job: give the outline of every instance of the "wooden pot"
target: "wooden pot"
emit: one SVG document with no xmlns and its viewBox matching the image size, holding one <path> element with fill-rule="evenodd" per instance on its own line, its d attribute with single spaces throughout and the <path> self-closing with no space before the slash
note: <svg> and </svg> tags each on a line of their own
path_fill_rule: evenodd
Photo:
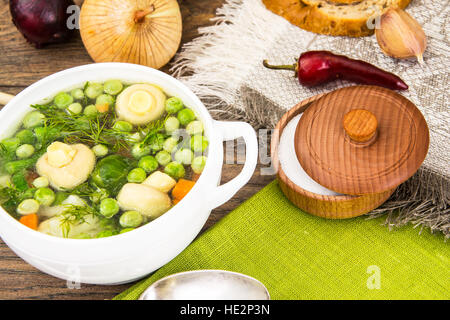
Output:
<svg viewBox="0 0 450 320">
<path fill-rule="evenodd" d="M 271 142 L 271 155 L 273 164 L 276 170 L 280 188 L 289 200 L 300 209 L 316 216 L 332 219 L 341 219 L 350 218 L 365 214 L 378 207 L 388 199 L 395 189 L 391 189 L 383 192 L 356 196 L 349 195 L 329 196 L 313 193 L 304 189 L 293 182 L 286 175 L 281 167 L 278 155 L 279 142 L 285 126 L 296 116 L 303 112 L 315 101 L 322 97 L 325 94 L 320 94 L 305 100 L 296 105 L 285 114 L 279 121 L 275 129 Z"/>
</svg>

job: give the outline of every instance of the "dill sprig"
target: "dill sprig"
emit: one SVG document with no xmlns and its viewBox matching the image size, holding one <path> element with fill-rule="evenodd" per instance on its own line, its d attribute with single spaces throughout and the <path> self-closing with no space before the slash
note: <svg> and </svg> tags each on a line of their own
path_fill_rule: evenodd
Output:
<svg viewBox="0 0 450 320">
<path fill-rule="evenodd" d="M 91 215 L 96 216 L 100 215 L 99 211 L 93 206 L 80 206 L 69 204 L 65 204 L 64 207 L 65 211 L 61 214 L 60 225 L 63 232 L 63 237 L 67 238 L 70 232 L 71 227 L 86 222 L 86 216 Z"/>
</svg>

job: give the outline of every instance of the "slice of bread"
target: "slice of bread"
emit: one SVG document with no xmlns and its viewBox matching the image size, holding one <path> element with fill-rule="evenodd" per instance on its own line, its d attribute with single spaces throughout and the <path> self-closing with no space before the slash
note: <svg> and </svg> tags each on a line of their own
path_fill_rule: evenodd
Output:
<svg viewBox="0 0 450 320">
<path fill-rule="evenodd" d="M 293 24 L 298 26 L 306 30 L 322 34 L 337 36 L 350 36 L 355 37 L 372 35 L 374 31 L 372 20 L 386 11 L 389 7 L 399 7 L 403 9 L 409 4 L 411 0 L 263 0 L 263 2 L 270 11 L 282 16 Z"/>
</svg>

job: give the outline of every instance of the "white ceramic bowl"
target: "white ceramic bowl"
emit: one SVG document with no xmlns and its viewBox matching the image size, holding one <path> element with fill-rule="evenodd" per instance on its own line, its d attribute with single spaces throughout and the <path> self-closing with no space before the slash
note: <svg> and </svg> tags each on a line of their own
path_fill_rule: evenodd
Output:
<svg viewBox="0 0 450 320">
<path fill-rule="evenodd" d="M 188 195 L 169 211 L 154 221 L 133 231 L 108 238 L 82 240 L 58 238 L 34 231 L 21 224 L 0 207 L 0 235 L 3 240 L 16 254 L 35 267 L 53 276 L 75 282 L 98 284 L 115 284 L 128 282 L 141 278 L 172 260 L 194 240 L 207 220 L 211 210 L 225 203 L 251 178 L 257 163 L 257 142 L 254 130 L 247 123 L 214 121 L 201 101 L 184 85 L 174 78 L 157 70 L 138 65 L 118 63 L 102 63 L 77 67 L 56 73 L 35 83 L 20 93 L 0 111 L 0 139 L 10 136 L 14 132 L 26 113 L 31 110 L 30 106 L 61 91 L 73 88 L 87 81 L 104 81 L 110 79 L 119 79 L 130 82 L 145 82 L 159 85 L 167 94 L 178 96 L 194 111 L 204 124 L 206 135 L 210 143 L 207 163 L 201 177 Z M 219 186 L 223 161 L 223 141 L 239 138 L 243 137 L 246 144 L 246 162 L 240 174 L 228 183 Z"/>
</svg>

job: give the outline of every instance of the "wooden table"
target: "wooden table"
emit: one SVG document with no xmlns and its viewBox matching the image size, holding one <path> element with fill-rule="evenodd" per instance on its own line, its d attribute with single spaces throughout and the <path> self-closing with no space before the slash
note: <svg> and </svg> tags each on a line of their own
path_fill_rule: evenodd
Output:
<svg viewBox="0 0 450 320">
<path fill-rule="evenodd" d="M 93 62 L 84 49 L 81 39 L 77 36 L 68 43 L 49 46 L 39 50 L 28 44 L 12 24 L 9 9 L 8 0 L 0 0 L 0 91 L 12 94 L 16 94 L 34 82 L 46 76 L 61 70 Z M 132 284 L 112 286 L 81 285 L 81 289 L 68 289 L 64 281 L 42 273 L 19 258 L 0 240 L 0 299 L 109 299 L 129 287 Z M 223 0 L 186 0 L 180 1 L 183 17 L 183 34 L 182 43 L 188 42 L 197 36 L 197 28 L 211 24 L 210 18 L 214 17 L 216 9 L 222 5 Z M 213 211 L 203 230 L 207 229 L 229 212 L 251 196 L 272 180 L 274 176 L 260 176 L 259 166 L 250 182 L 229 202 Z M 238 174 L 242 166 L 233 164 L 224 166 L 223 175 L 223 182 L 226 182 Z M 167 67 L 162 70 L 167 71 Z"/>
</svg>

